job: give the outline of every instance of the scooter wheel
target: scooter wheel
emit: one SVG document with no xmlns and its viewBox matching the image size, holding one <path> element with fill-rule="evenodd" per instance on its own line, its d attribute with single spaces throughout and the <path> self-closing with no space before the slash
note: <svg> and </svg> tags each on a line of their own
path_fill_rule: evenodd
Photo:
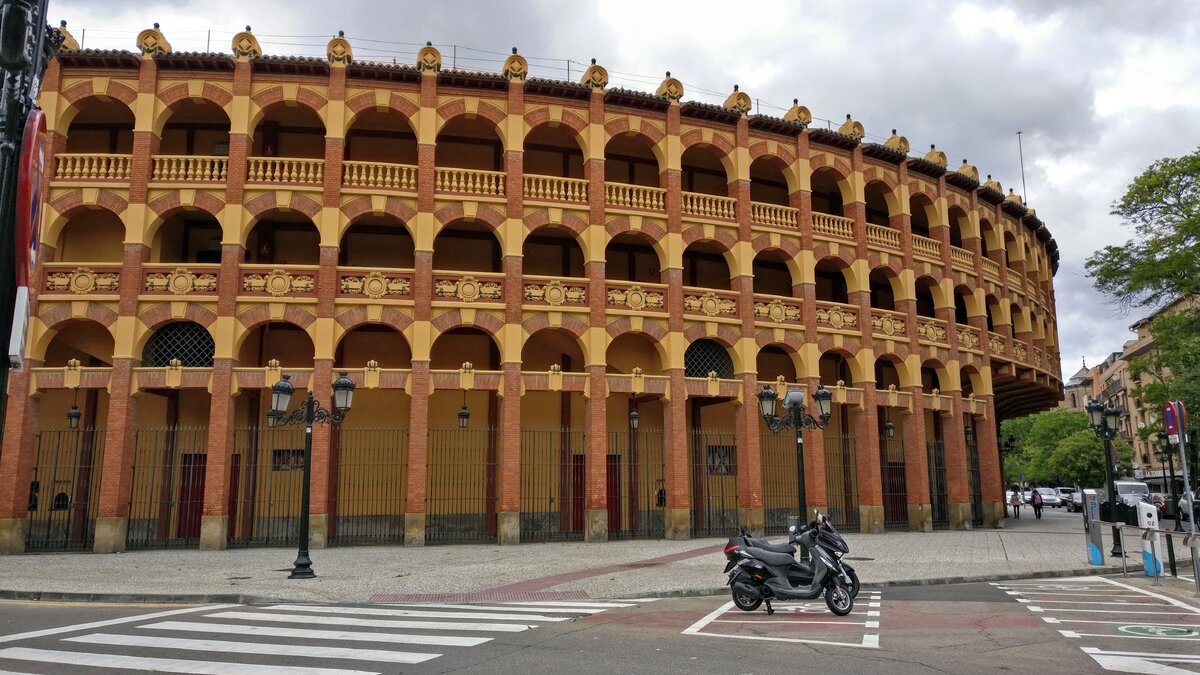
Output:
<svg viewBox="0 0 1200 675">
<path fill-rule="evenodd" d="M 849 614 L 853 607 L 853 599 L 848 588 L 840 584 L 835 584 L 826 588 L 825 595 L 825 599 L 828 607 L 833 614 L 840 616 L 844 616 Z"/>
<path fill-rule="evenodd" d="M 854 570 L 847 570 L 847 573 L 850 578 L 851 584 L 849 589 L 851 597 L 856 598 L 860 589 L 860 583 L 856 573 Z"/>
<path fill-rule="evenodd" d="M 733 602 L 738 609 L 749 612 L 758 609 L 761 605 L 763 601 L 761 597 L 754 597 L 740 593 L 735 589 L 732 593 Z"/>
</svg>

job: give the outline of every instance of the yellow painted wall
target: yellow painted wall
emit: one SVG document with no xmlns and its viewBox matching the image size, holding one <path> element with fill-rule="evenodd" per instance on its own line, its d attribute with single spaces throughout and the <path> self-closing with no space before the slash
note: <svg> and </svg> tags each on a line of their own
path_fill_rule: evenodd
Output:
<svg viewBox="0 0 1200 675">
<path fill-rule="evenodd" d="M 125 227 L 120 218 L 108 211 L 96 210 L 78 214 L 70 220 L 64 228 L 58 242 L 57 260 L 64 262 L 111 262 L 120 263 L 123 258 L 123 243 L 125 236 Z"/>
</svg>

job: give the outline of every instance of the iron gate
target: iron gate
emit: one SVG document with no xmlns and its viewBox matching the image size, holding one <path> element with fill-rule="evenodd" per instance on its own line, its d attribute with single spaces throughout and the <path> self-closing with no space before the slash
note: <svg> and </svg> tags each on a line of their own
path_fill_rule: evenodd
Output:
<svg viewBox="0 0 1200 675">
<path fill-rule="evenodd" d="M 906 471 L 903 439 L 882 437 L 879 439 L 880 449 L 881 478 L 884 507 L 884 529 L 909 529 L 908 499 L 906 484 Z"/>
<path fill-rule="evenodd" d="M 973 526 L 981 527 L 984 522 L 984 514 L 978 446 L 976 442 L 967 443 L 968 459 L 969 487 L 972 510 L 972 522 Z"/>
<path fill-rule="evenodd" d="M 522 542 L 576 540 L 583 540 L 585 520 L 586 473 L 585 460 L 586 438 L 582 431 L 570 429 L 537 430 L 523 429 L 521 433 L 520 514 L 520 537 Z"/>
<path fill-rule="evenodd" d="M 610 539 L 661 538 L 665 535 L 664 510 L 666 503 L 663 436 L 662 430 L 640 429 L 636 431 L 609 431 L 606 464 L 606 500 L 608 516 L 608 535 Z"/>
<path fill-rule="evenodd" d="M 945 457 L 945 449 L 943 441 L 927 441 L 932 524 L 934 528 L 949 528 L 948 490 Z"/>
<path fill-rule="evenodd" d="M 126 545 L 128 549 L 151 548 L 177 548 L 198 546 L 204 501 L 204 489 L 208 439 L 207 428 L 170 426 L 161 428 L 141 428 L 136 431 L 131 483 L 130 506 Z"/>
<path fill-rule="evenodd" d="M 31 479 L 28 501 L 29 523 L 26 538 L 26 551 L 89 550 L 93 548 L 105 434 L 103 429 L 43 429 L 37 436 L 37 449 Z"/>
<path fill-rule="evenodd" d="M 761 462 L 763 482 L 764 527 L 767 534 L 777 534 L 786 533 L 789 521 L 794 518 L 806 518 L 805 509 L 799 502 L 799 486 L 798 459 L 801 449 L 798 445 L 795 430 L 788 429 L 779 433 L 760 433 Z"/>
<path fill-rule="evenodd" d="M 839 434 L 835 431 L 826 431 L 824 439 L 825 449 L 826 487 L 829 513 L 827 515 L 837 528 L 850 530 L 857 529 L 860 522 L 858 504 L 856 447 L 854 436 L 845 434 Z"/>
<path fill-rule="evenodd" d="M 496 428 L 472 429 L 430 429 L 427 469 L 427 507 L 426 540 L 430 542 L 491 542 L 496 540 L 497 483 L 496 478 L 498 436 Z"/>
<path fill-rule="evenodd" d="M 229 543 L 231 547 L 295 545 L 299 543 L 299 520 L 303 482 L 305 431 L 303 425 L 273 428 L 248 427 L 235 430 L 230 478 Z"/>
<path fill-rule="evenodd" d="M 693 461 L 692 480 L 692 536 L 711 536 L 735 534 L 738 530 L 737 447 L 735 433 L 726 431 L 706 431 L 693 429 L 690 434 Z"/>
<path fill-rule="evenodd" d="M 404 428 L 340 428 L 332 437 L 329 484 L 331 493 L 328 502 L 332 507 L 328 523 L 328 540 L 331 545 L 376 543 L 404 544 L 407 480 L 408 430 Z"/>
</svg>

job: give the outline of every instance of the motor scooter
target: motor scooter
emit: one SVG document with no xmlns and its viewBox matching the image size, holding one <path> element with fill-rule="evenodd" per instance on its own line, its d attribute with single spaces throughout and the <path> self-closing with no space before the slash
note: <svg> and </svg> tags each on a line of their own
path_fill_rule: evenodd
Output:
<svg viewBox="0 0 1200 675">
<path fill-rule="evenodd" d="M 788 580 L 793 585 L 806 585 L 810 583 L 813 575 L 813 559 L 806 560 L 796 557 L 797 531 L 803 531 L 794 520 L 789 526 L 788 541 L 784 543 L 772 544 L 765 539 L 751 536 L 743 527 L 741 531 L 742 542 L 746 547 L 759 548 L 771 552 L 792 555 L 794 561 L 788 571 Z M 832 525 L 828 524 L 823 530 L 822 535 L 827 539 L 829 552 L 839 559 L 843 569 L 849 578 L 851 597 L 857 597 L 860 589 L 860 581 L 854 568 L 843 560 L 842 556 L 848 552 L 848 546 L 845 541 Z M 726 572 L 732 567 L 728 565 Z"/>
<path fill-rule="evenodd" d="M 801 583 L 802 577 L 799 573 L 789 580 L 789 571 L 797 564 L 792 554 L 767 550 L 753 546 L 747 546 L 740 536 L 731 538 L 724 549 L 728 562 L 726 570 L 735 606 L 744 611 L 753 611 L 765 602 L 769 616 L 774 613 L 772 600 L 808 600 L 824 595 L 827 606 L 835 615 L 844 616 L 852 611 L 854 598 L 850 590 L 851 581 L 838 557 L 832 552 L 837 546 L 837 540 L 841 540 L 840 548 L 846 548 L 844 541 L 829 524 L 825 516 L 814 510 L 815 517 L 810 526 L 799 532 L 795 523 L 789 527 L 790 538 L 808 548 L 812 556 L 811 577 L 807 583 Z M 822 531 L 828 528 L 830 532 L 822 537 Z"/>
</svg>

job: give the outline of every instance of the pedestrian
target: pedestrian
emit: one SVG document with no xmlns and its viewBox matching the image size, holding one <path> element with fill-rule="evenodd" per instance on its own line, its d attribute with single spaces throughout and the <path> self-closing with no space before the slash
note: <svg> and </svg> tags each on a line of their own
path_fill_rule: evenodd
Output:
<svg viewBox="0 0 1200 675">
<path fill-rule="evenodd" d="M 1041 519 L 1043 504 L 1043 498 L 1037 487 L 1032 488 L 1030 501 L 1035 515 L 1035 519 Z"/>
<path fill-rule="evenodd" d="M 1014 485 L 1012 488 L 1012 493 L 1010 499 L 1010 504 L 1013 510 L 1013 515 L 1015 519 L 1019 519 L 1019 512 L 1021 504 L 1021 495 L 1018 486 Z"/>
</svg>

